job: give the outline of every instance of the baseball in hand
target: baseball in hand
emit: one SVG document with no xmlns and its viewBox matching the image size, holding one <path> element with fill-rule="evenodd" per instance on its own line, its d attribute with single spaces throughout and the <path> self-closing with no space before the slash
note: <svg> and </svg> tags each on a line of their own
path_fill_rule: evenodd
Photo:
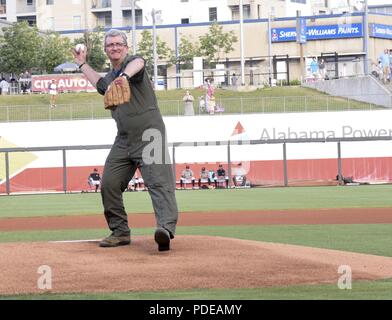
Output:
<svg viewBox="0 0 392 320">
<path fill-rule="evenodd" d="M 81 51 L 85 51 L 86 48 L 84 44 L 77 44 L 75 47 L 75 51 L 78 53 Z"/>
</svg>

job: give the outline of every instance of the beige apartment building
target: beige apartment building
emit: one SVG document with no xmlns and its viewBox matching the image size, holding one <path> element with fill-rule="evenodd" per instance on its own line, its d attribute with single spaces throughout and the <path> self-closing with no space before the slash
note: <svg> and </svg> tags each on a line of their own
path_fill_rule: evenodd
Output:
<svg viewBox="0 0 392 320">
<path fill-rule="evenodd" d="M 326 59 L 328 76 L 332 78 L 368 73 L 374 68 L 380 54 L 385 48 L 392 49 L 392 17 L 388 14 L 369 13 L 366 28 L 364 12 L 336 14 L 312 15 L 314 8 L 309 6 L 310 0 L 244 0 L 244 25 L 243 34 L 245 69 L 245 84 L 259 86 L 275 80 L 290 81 L 306 78 L 306 70 L 301 69 L 300 59 L 301 53 L 306 63 L 312 56 Z M 108 29 L 112 27 L 120 28 L 127 33 L 130 47 L 132 43 L 132 0 L 69 0 L 65 1 L 47 0 L 0 0 L 0 17 L 9 21 L 17 21 L 26 20 L 37 25 L 40 30 L 55 30 L 72 39 L 79 36 L 87 30 L 92 30 L 99 25 Z M 208 32 L 211 21 L 218 20 L 225 32 L 233 31 L 240 40 L 240 29 L 238 0 L 184 0 L 172 0 L 164 1 L 142 0 L 136 2 L 136 41 L 140 40 L 141 32 L 146 29 L 152 30 L 151 19 L 148 15 L 154 5 L 174 3 L 181 9 L 179 14 L 171 14 L 167 8 L 162 7 L 161 18 L 157 20 L 157 36 L 178 54 L 175 50 L 183 37 L 196 42 L 198 37 Z M 204 70 L 203 77 L 213 75 L 219 84 L 230 85 L 230 76 L 234 73 L 241 75 L 241 64 L 240 41 L 234 44 L 234 51 L 220 56 L 220 70 Z M 169 88 L 192 87 L 194 74 L 193 70 L 182 70 L 180 65 L 168 66 L 166 61 L 158 61 L 160 80 L 164 79 L 165 87 Z M 288 16 L 290 12 L 294 12 L 301 7 L 301 15 L 310 34 L 305 44 L 297 43 L 295 35 L 297 21 L 294 15 Z M 322 5 L 319 0 L 317 10 L 321 11 Z M 197 3 L 205 7 L 196 8 Z M 310 15 L 302 15 L 303 10 Z M 194 12 L 199 12 L 197 18 Z"/>
<path fill-rule="evenodd" d="M 27 20 L 31 24 L 37 25 L 40 30 L 74 31 L 94 28 L 98 26 L 105 27 L 129 27 L 132 23 L 132 4 L 134 4 L 136 25 L 141 26 L 152 25 L 151 13 L 153 8 L 160 12 L 157 23 L 163 25 L 197 23 L 211 21 L 227 21 L 239 19 L 239 0 L 108 0 L 0 0 L 0 18 L 11 22 Z M 311 13 L 311 0 L 243 0 L 243 7 L 244 19 L 254 19 L 265 18 L 271 14 L 281 17 L 295 16 L 296 10 L 301 10 L 302 14 L 306 15 Z"/>
</svg>

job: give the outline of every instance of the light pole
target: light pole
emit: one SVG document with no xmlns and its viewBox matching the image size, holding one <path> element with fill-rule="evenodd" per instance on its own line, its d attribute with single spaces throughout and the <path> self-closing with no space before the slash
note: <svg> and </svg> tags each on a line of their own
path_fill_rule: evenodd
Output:
<svg viewBox="0 0 392 320">
<path fill-rule="evenodd" d="M 157 89 L 158 84 L 158 80 L 157 58 L 157 50 L 156 23 L 156 14 L 160 14 L 161 12 L 161 10 L 156 10 L 153 8 L 151 13 L 153 22 L 153 55 L 154 65 L 153 63 L 154 71 L 154 88 Z"/>
<path fill-rule="evenodd" d="M 272 75 L 271 77 L 272 70 L 272 66 L 271 53 L 272 49 L 271 30 L 271 13 L 268 13 L 268 21 L 267 25 L 268 33 L 268 51 L 269 69 L 269 85 L 271 88 L 272 84 Z"/>
<path fill-rule="evenodd" d="M 136 27 L 135 10 L 135 4 L 137 0 L 131 0 L 132 6 L 132 41 L 133 55 L 136 55 Z"/>
<path fill-rule="evenodd" d="M 368 43 L 369 39 L 368 34 L 369 33 L 368 26 L 368 0 L 364 0 L 364 12 L 363 25 L 364 39 L 364 43 L 363 43 L 365 55 L 364 64 L 364 71 L 365 75 L 368 75 L 369 73 L 369 65 L 368 61 L 369 53 Z"/>
<path fill-rule="evenodd" d="M 241 65 L 241 85 L 244 86 L 245 84 L 245 69 L 244 52 L 244 48 L 243 29 L 243 0 L 240 0 L 239 4 L 240 20 L 240 45 Z"/>
</svg>

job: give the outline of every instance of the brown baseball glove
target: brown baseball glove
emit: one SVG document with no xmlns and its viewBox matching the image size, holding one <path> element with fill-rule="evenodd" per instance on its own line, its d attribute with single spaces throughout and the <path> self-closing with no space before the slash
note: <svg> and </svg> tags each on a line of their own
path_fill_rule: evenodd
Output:
<svg viewBox="0 0 392 320">
<path fill-rule="evenodd" d="M 130 101 L 131 97 L 131 92 L 128 80 L 124 77 L 120 76 L 112 81 L 112 82 L 107 89 L 104 96 L 104 101 L 105 109 L 109 109 L 124 103 Z"/>
</svg>

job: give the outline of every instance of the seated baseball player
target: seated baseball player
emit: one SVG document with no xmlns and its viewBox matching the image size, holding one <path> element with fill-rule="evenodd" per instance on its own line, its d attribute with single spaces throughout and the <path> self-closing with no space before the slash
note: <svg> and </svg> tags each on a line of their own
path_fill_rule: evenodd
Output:
<svg viewBox="0 0 392 320">
<path fill-rule="evenodd" d="M 222 164 L 220 164 L 216 173 L 214 181 L 215 185 L 215 188 L 218 188 L 218 184 L 223 183 L 225 183 L 226 188 L 228 188 L 229 184 L 229 177 L 227 176 L 226 175 L 225 169 L 224 169 Z"/>
<path fill-rule="evenodd" d="M 136 174 L 134 178 L 135 182 L 135 188 L 137 191 L 141 191 L 145 190 L 144 185 L 144 181 L 142 177 L 137 175 Z"/>
<path fill-rule="evenodd" d="M 203 187 L 202 186 L 202 184 L 208 183 L 208 187 L 209 186 L 211 185 L 211 181 L 209 177 L 209 173 L 206 169 L 205 167 L 202 167 L 200 174 L 200 179 L 199 177 L 198 184 L 199 188 Z"/>
<path fill-rule="evenodd" d="M 193 173 L 193 171 L 191 170 L 189 165 L 186 165 L 186 168 L 182 171 L 180 181 L 180 186 L 182 190 L 184 188 L 184 184 L 188 183 L 192 183 L 192 188 L 196 187 L 195 186 L 195 179 Z"/>
<path fill-rule="evenodd" d="M 144 185 L 144 181 L 142 177 L 140 176 L 139 178 L 138 174 L 135 174 L 129 182 L 128 185 L 128 191 L 142 191 L 146 190 L 145 186 Z"/>
<path fill-rule="evenodd" d="M 89 176 L 88 179 L 88 183 L 90 187 L 95 188 L 95 192 L 97 192 L 99 187 L 100 187 L 101 182 L 101 178 L 99 173 L 98 172 L 98 171 L 95 167 L 94 170 Z"/>
<path fill-rule="evenodd" d="M 246 185 L 246 179 L 245 170 L 242 166 L 242 163 L 238 163 L 237 167 L 233 169 L 233 180 L 234 186 L 238 187 L 239 186 L 241 187 Z"/>
<path fill-rule="evenodd" d="M 136 183 L 134 177 L 132 177 L 132 178 L 129 182 L 127 188 L 127 190 L 132 192 L 133 191 L 137 191 L 136 188 Z"/>
</svg>

